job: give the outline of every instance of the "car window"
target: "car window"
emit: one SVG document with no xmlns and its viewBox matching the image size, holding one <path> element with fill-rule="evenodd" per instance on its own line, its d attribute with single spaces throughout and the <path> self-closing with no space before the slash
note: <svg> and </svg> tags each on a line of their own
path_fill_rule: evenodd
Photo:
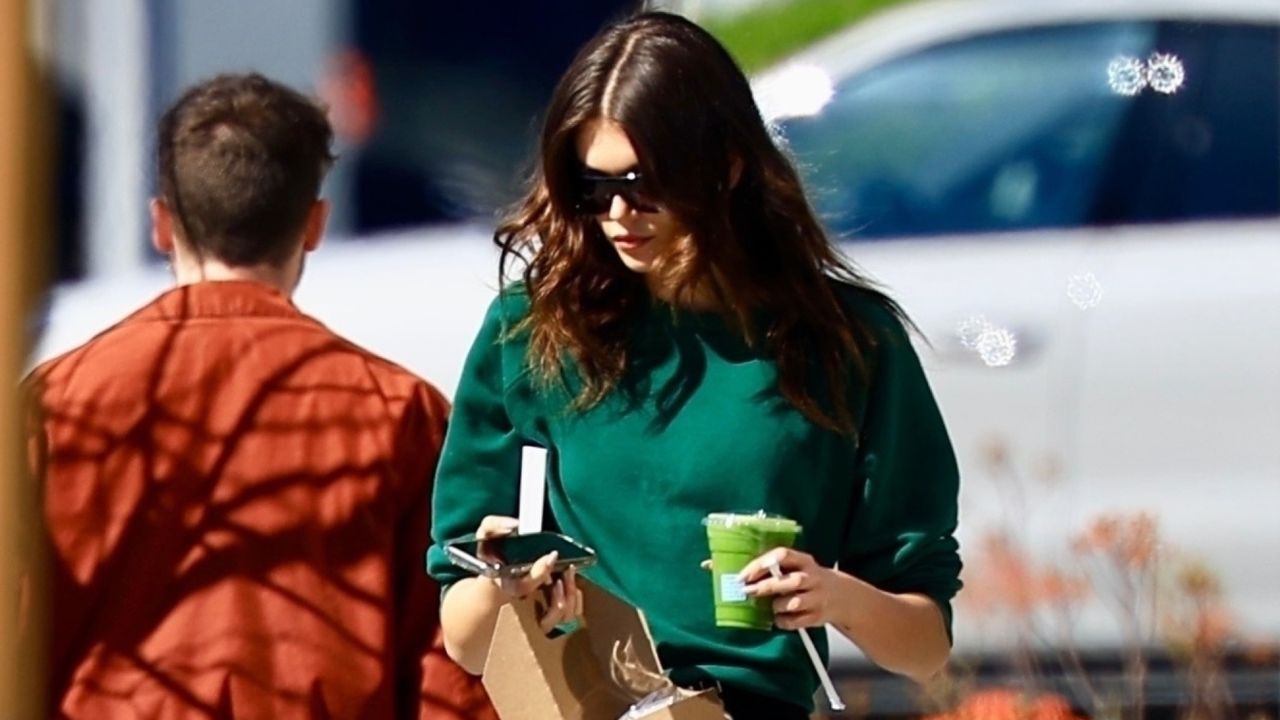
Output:
<svg viewBox="0 0 1280 720">
<path fill-rule="evenodd" d="M 817 115 L 789 120 L 778 129 L 806 177 L 815 205 L 835 234 L 869 238 L 1280 215 L 1280 53 L 1276 27 L 1204 23 L 1108 22 L 1022 29 L 983 35 L 928 48 L 872 68 L 838 83 L 832 100 Z M 1125 86 L 1125 76 L 1108 75 L 1113 61 L 1129 59 L 1145 72 L 1152 54 L 1165 54 L 1158 88 Z"/>
</svg>

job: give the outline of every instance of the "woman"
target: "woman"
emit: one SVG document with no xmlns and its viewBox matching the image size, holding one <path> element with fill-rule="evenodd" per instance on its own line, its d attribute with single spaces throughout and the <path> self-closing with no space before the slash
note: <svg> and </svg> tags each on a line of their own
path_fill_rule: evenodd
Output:
<svg viewBox="0 0 1280 720">
<path fill-rule="evenodd" d="M 543 621 L 546 628 L 580 611 L 572 575 L 552 581 L 546 564 L 519 586 L 501 587 L 451 568 L 440 549 L 442 541 L 478 529 L 483 534 L 506 532 L 516 508 L 521 445 L 549 448 L 548 499 L 559 528 L 596 548 L 602 560 L 590 579 L 645 611 L 663 663 L 678 683 L 713 678 L 735 719 L 808 717 L 817 683 L 797 634 L 716 628 L 708 576 L 699 566 L 708 553 L 702 518 L 712 511 L 760 509 L 795 519 L 805 528 L 793 550 L 772 550 L 785 575 L 776 581 L 756 561 L 747 570 L 748 593 L 772 597 L 779 629 L 834 626 L 886 669 L 923 680 L 942 666 L 949 652 L 950 600 L 959 586 L 955 540 L 957 469 L 946 432 L 896 306 L 840 259 L 814 217 L 794 170 L 770 140 L 743 75 L 723 48 L 703 30 L 678 16 L 648 12 L 607 29 L 585 47 L 562 78 L 549 105 L 532 189 L 497 232 L 505 278 L 514 260 L 524 260 L 522 281 L 507 286 L 491 306 L 465 365 L 437 478 L 431 573 L 452 586 L 443 599 L 442 620 L 451 656 L 478 673 L 499 606 L 546 583 L 553 602 Z"/>
</svg>

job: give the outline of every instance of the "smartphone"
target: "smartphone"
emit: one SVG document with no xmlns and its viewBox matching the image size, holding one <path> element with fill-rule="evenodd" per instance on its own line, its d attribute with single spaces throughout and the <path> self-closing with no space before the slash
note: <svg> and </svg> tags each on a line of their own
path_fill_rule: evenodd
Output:
<svg viewBox="0 0 1280 720">
<path fill-rule="evenodd" d="M 572 567 L 579 568 L 594 565 L 597 557 L 594 550 L 565 535 L 552 532 L 507 535 L 481 540 L 472 535 L 446 543 L 445 553 L 454 564 L 478 575 L 493 578 L 512 578 L 528 574 L 536 560 L 553 551 L 559 552 L 557 561 L 553 567 L 553 572 L 563 572 Z"/>
</svg>

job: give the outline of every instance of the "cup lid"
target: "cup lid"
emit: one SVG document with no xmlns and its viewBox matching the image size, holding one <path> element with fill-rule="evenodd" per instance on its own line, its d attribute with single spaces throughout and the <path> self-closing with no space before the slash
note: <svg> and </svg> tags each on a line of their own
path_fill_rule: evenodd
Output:
<svg viewBox="0 0 1280 720">
<path fill-rule="evenodd" d="M 705 526 L 714 527 L 742 527 L 765 532 L 788 532 L 799 533 L 802 529 L 799 523 L 794 520 L 784 516 L 761 511 L 738 511 L 710 513 L 701 521 Z"/>
</svg>

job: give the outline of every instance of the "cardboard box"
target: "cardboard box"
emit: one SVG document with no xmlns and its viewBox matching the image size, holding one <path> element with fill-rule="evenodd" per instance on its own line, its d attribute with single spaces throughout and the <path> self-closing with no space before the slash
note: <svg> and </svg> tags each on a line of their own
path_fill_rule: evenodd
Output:
<svg viewBox="0 0 1280 720">
<path fill-rule="evenodd" d="M 584 595 L 584 615 L 577 630 L 550 639 L 539 629 L 534 599 L 509 604 L 500 611 L 483 673 L 483 683 L 501 720 L 619 720 L 635 702 L 658 690 L 671 687 L 660 666 L 648 627 L 640 611 L 580 577 L 578 581 Z M 678 689 L 678 699 L 667 707 L 643 716 L 646 720 L 725 720 L 726 716 L 716 690 L 693 691 Z"/>
</svg>

